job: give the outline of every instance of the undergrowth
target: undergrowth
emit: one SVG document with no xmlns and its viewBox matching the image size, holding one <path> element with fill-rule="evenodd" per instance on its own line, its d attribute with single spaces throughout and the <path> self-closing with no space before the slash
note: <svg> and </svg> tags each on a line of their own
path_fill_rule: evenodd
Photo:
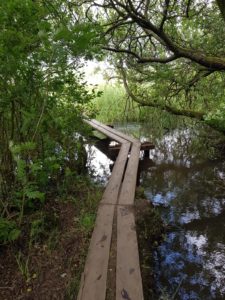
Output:
<svg viewBox="0 0 225 300">
<path fill-rule="evenodd" d="M 61 291 L 61 297 L 65 297 L 65 299 L 75 299 L 78 293 L 81 276 L 83 270 L 92 231 L 94 226 L 98 204 L 102 194 L 102 187 L 94 184 L 88 176 L 76 177 L 73 186 L 68 187 L 69 193 L 63 197 L 59 194 L 52 192 L 46 195 L 46 202 L 38 209 L 26 211 L 26 216 L 21 225 L 22 229 L 17 240 L 13 239 L 13 235 L 17 235 L 16 229 L 11 226 L 11 234 L 13 242 L 4 246 L 6 253 L 10 253 L 12 263 L 14 260 L 14 270 L 12 276 L 19 276 L 21 279 L 16 281 L 21 282 L 24 288 L 21 291 L 23 295 L 27 294 L 35 298 L 37 291 L 37 283 L 43 276 L 46 271 L 44 263 L 45 260 L 49 261 L 49 264 L 53 264 L 52 268 L 56 268 L 56 273 L 60 271 L 65 278 L 64 286 Z M 65 252 L 70 251 L 70 255 L 65 256 Z M 10 294 L 10 297 L 17 297 L 17 296 Z M 1 255 L 0 259 L 4 259 Z"/>
<path fill-rule="evenodd" d="M 142 121 L 149 117 L 150 109 L 146 108 L 141 108 L 139 105 L 128 98 L 122 85 L 120 84 L 107 84 L 109 85 L 100 86 L 99 89 L 102 93 L 101 96 L 93 100 L 94 105 L 97 112 L 97 119 L 105 123 L 109 122 L 130 121 Z"/>
</svg>

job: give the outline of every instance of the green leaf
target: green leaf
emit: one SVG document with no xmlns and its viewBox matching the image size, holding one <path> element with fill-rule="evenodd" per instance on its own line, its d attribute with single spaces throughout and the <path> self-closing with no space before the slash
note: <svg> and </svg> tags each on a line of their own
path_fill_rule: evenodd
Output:
<svg viewBox="0 0 225 300">
<path fill-rule="evenodd" d="M 16 240 L 20 235 L 21 233 L 22 232 L 18 229 L 12 229 L 14 230 L 10 231 L 9 236 L 9 240 L 12 241 Z"/>
<path fill-rule="evenodd" d="M 25 191 L 26 196 L 30 199 L 38 199 L 42 201 L 44 200 L 44 198 L 45 194 L 41 192 L 37 191 L 32 191 L 28 189 L 28 190 Z"/>
</svg>

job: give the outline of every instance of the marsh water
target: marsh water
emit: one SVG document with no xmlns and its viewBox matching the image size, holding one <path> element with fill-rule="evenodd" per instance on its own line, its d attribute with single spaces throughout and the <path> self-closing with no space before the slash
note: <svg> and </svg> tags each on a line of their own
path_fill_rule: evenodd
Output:
<svg viewBox="0 0 225 300">
<path fill-rule="evenodd" d="M 169 115 L 161 116 L 154 114 L 145 124 L 137 123 L 128 123 L 114 124 L 117 129 L 134 136 L 142 141 L 152 141 L 155 145 L 155 149 L 150 151 L 149 157 L 142 157 L 139 183 L 144 187 L 146 198 L 151 201 L 159 212 L 167 228 L 165 239 L 156 249 L 154 255 L 154 273 L 157 293 L 162 296 L 169 295 L 170 299 L 180 299 L 184 300 L 195 299 L 225 299 L 225 154 L 218 145 L 225 143 L 224 136 L 199 122 L 181 117 L 173 117 Z M 106 156 L 101 156 L 99 165 L 94 163 L 98 176 L 104 181 L 110 173 L 109 166 L 111 162 Z M 95 160 L 99 155 L 95 153 Z M 103 168 L 99 168 L 102 163 Z"/>
</svg>

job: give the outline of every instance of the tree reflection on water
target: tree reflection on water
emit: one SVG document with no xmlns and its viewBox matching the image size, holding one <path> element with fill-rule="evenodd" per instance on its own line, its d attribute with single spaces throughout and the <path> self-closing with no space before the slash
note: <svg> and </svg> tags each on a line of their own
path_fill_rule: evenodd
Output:
<svg viewBox="0 0 225 300">
<path fill-rule="evenodd" d="M 225 162 L 215 146 L 218 142 L 225 141 L 224 137 L 200 123 L 184 118 L 177 118 L 168 117 L 169 121 L 155 116 L 146 124 L 131 123 L 127 124 L 117 124 L 117 128 L 142 140 L 150 140 L 156 145 L 155 150 L 151 150 L 150 157 L 154 163 L 141 173 L 141 181 L 147 197 L 159 210 L 163 219 L 170 229 L 167 234 L 165 240 L 157 249 L 155 253 L 155 273 L 158 292 L 165 290 L 172 296 L 179 286 L 175 299 L 225 299 L 225 293 L 225 194 L 225 185 L 224 181 L 225 175 Z"/>
</svg>

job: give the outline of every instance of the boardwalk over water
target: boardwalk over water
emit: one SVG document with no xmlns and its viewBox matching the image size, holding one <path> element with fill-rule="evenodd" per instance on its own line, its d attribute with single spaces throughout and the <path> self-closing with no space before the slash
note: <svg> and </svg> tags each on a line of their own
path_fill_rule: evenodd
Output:
<svg viewBox="0 0 225 300">
<path fill-rule="evenodd" d="M 85 121 L 91 126 L 104 134 L 121 145 L 115 164 L 98 209 L 97 216 L 82 277 L 78 296 L 78 300 L 105 300 L 108 283 L 108 271 L 110 255 L 113 227 L 113 222 L 116 222 L 116 267 L 116 285 L 115 300 L 143 300 L 143 292 L 140 268 L 138 248 L 133 205 L 134 201 L 141 144 L 139 140 L 124 134 L 95 120 Z"/>
</svg>

